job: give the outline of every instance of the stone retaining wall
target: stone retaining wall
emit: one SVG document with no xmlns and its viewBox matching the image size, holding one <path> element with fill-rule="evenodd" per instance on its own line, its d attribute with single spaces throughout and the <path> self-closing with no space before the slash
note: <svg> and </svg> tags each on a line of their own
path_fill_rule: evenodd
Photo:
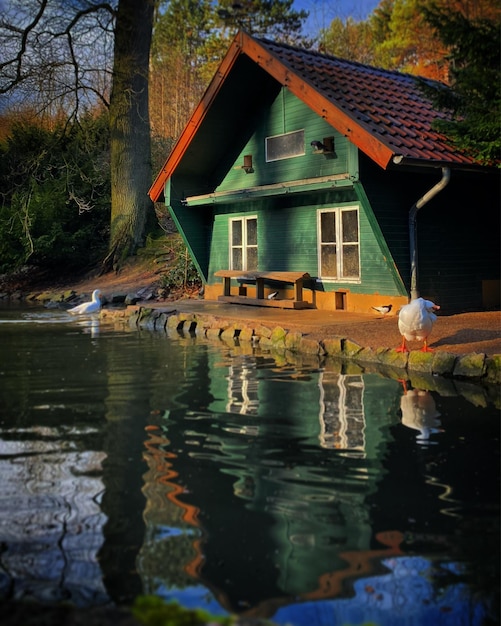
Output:
<svg viewBox="0 0 501 626">
<path fill-rule="evenodd" d="M 137 305 L 121 309 L 103 309 L 100 314 L 101 320 L 149 330 L 166 332 L 170 335 L 184 333 L 237 345 L 247 344 L 255 348 L 277 352 L 315 356 L 319 359 L 338 359 L 344 362 L 352 362 L 363 367 L 364 371 L 383 368 L 395 373 L 396 377 L 402 378 L 409 374 L 436 377 L 453 378 L 465 381 L 476 382 L 480 381 L 497 385 L 501 382 L 501 354 L 490 357 L 482 353 L 459 355 L 440 351 L 430 352 L 412 351 L 408 353 L 398 352 L 394 349 L 382 348 L 374 349 L 361 346 L 347 338 L 333 337 L 318 341 L 299 331 L 289 331 L 279 326 L 271 328 L 261 324 L 250 325 L 246 322 L 206 315 L 179 312 L 173 309 L 149 308 Z"/>
</svg>

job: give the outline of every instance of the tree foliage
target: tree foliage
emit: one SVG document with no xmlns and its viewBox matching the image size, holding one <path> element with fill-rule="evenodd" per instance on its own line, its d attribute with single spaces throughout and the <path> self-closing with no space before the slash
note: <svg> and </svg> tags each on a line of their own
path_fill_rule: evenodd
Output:
<svg viewBox="0 0 501 626">
<path fill-rule="evenodd" d="M 8 137 L 0 147 L 0 186 L 2 190 L 0 210 L 0 271 L 6 271 L 28 262 L 46 268 L 70 270 L 84 267 L 97 260 L 106 248 L 109 231 L 109 137 L 107 116 L 105 112 L 99 115 L 85 114 L 79 123 L 61 124 L 50 130 L 38 124 L 23 120 L 15 122 Z"/>
<path fill-rule="evenodd" d="M 449 51 L 445 59 L 448 64 L 452 90 L 435 89 L 431 93 L 438 108 L 452 112 L 453 117 L 452 121 L 438 120 L 435 125 L 437 129 L 449 136 L 459 148 L 474 154 L 481 163 L 494 165 L 501 163 L 501 105 L 500 56 L 501 48 L 499 19 L 469 19 L 460 13 L 447 10 L 432 4 L 425 12 L 426 20 L 435 30 Z"/>
<path fill-rule="evenodd" d="M 447 59 L 450 47 L 439 35 L 435 28 L 431 28 L 427 16 L 428 8 L 435 6 L 451 15 L 461 15 L 468 21 L 482 19 L 493 21 L 499 13 L 496 0 L 382 0 L 370 16 L 364 21 L 334 19 L 329 28 L 321 31 L 319 37 L 319 48 L 327 53 L 353 60 L 441 81 L 447 84 L 451 81 Z"/>
<path fill-rule="evenodd" d="M 181 134 L 188 116 L 194 109 L 207 85 L 207 79 L 203 71 L 208 60 L 205 46 L 213 25 L 213 9 L 209 0 L 172 0 L 159 11 L 155 21 L 151 54 L 151 82 L 154 87 L 151 91 L 150 113 L 152 136 L 154 143 L 166 148 L 170 147 L 167 142 L 170 138 L 170 143 Z M 164 159 L 169 149 L 165 149 L 160 157 Z M 157 170 L 162 164 L 157 161 Z"/>
<path fill-rule="evenodd" d="M 375 56 L 378 63 L 384 67 L 439 80 L 446 80 L 448 75 L 443 71 L 442 60 L 446 51 L 443 44 L 426 22 L 424 11 L 426 4 L 423 0 L 394 0 L 391 4 L 387 3 L 375 19 L 374 25 L 378 23 L 382 27 L 383 37 L 379 39 L 375 45 Z"/>
<path fill-rule="evenodd" d="M 219 0 L 216 10 L 221 23 L 228 32 L 230 38 L 241 28 L 250 34 L 262 37 L 267 37 L 273 40 L 293 44 L 304 43 L 305 39 L 301 32 L 303 22 L 308 16 L 308 12 L 302 9 L 298 11 L 293 8 L 293 0 L 243 0 L 239 3 L 232 0 Z"/>
<path fill-rule="evenodd" d="M 319 47 L 321 51 L 326 52 L 334 56 L 349 60 L 360 62 L 366 64 L 373 64 L 375 59 L 375 50 L 373 42 L 373 33 L 369 22 L 365 21 L 356 22 L 353 18 L 349 18 L 344 22 L 339 18 L 335 18 L 331 23 L 330 27 L 323 33 Z"/>
<path fill-rule="evenodd" d="M 302 35 L 302 25 L 308 14 L 303 10 L 296 11 L 293 7 L 293 0 L 249 0 L 239 3 L 228 0 L 221 0 L 215 3 L 208 0 L 170 0 L 160 4 L 155 22 L 152 47 L 151 68 L 152 99 L 150 108 L 154 143 L 160 145 L 166 140 L 172 142 L 177 138 L 213 76 L 237 30 L 243 29 L 252 34 L 291 44 L 311 45 L 310 41 Z"/>
</svg>

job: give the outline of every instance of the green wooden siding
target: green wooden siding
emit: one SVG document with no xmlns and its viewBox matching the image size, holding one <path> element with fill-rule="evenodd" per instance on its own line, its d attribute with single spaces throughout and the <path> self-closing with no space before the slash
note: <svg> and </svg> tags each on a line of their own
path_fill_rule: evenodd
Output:
<svg viewBox="0 0 501 626">
<path fill-rule="evenodd" d="M 171 182 L 169 179 L 165 187 L 166 204 L 169 208 L 170 213 L 183 240 L 203 281 L 207 281 L 208 275 L 209 253 L 209 244 L 212 228 L 212 216 L 210 210 L 205 207 L 188 210 L 179 199 L 171 191 Z"/>
<path fill-rule="evenodd" d="M 208 274 L 210 282 L 214 282 L 213 273 L 219 269 L 230 267 L 228 226 L 229 216 L 258 215 L 258 267 L 262 270 L 276 270 L 305 271 L 314 277 L 318 277 L 317 211 L 341 206 L 355 206 L 359 207 L 360 232 L 361 282 L 317 282 L 317 289 L 328 291 L 347 288 L 354 293 L 366 293 L 381 292 L 390 295 L 405 295 L 405 289 L 366 195 L 357 181 L 358 173 L 358 159 L 355 147 L 288 91 L 282 90 L 271 106 L 265 110 L 259 119 L 257 128 L 216 191 L 225 192 L 284 182 L 348 173 L 354 182 L 350 187 L 338 190 L 332 189 L 269 197 L 249 197 L 243 202 L 207 204 L 205 210 L 215 213 L 211 237 Z M 268 163 L 265 159 L 265 137 L 298 130 L 305 130 L 305 155 Z M 313 153 L 310 142 L 334 136 L 335 151 L 333 156 Z M 247 175 L 241 167 L 247 154 L 252 154 L 254 173 Z M 203 210 L 203 206 L 197 206 L 196 210 Z"/>
<path fill-rule="evenodd" d="M 359 200 L 354 188 L 344 191 L 302 194 L 271 199 L 263 199 L 245 204 L 245 211 L 242 205 L 218 205 L 215 214 L 211 241 L 209 274 L 211 282 L 220 282 L 212 276 L 216 270 L 229 267 L 229 242 L 228 225 L 230 217 L 249 215 L 258 215 L 258 269 L 263 270 L 275 270 L 306 271 L 313 277 L 318 277 L 317 234 L 317 209 L 341 206 L 357 206 L 359 210 L 362 279 L 360 283 L 338 281 L 317 283 L 316 289 L 330 292 L 342 288 L 347 288 L 354 293 L 368 293 L 379 292 L 391 295 L 405 295 L 404 289 L 381 233 L 377 227 L 371 208 Z"/>
<path fill-rule="evenodd" d="M 313 277 L 318 277 L 317 240 L 317 210 L 358 205 L 360 230 L 361 282 L 325 282 L 315 284 L 318 290 L 333 291 L 345 288 L 356 294 L 380 293 L 390 296 L 407 296 L 410 289 L 409 212 L 413 204 L 440 179 L 440 168 L 430 171 L 382 170 L 302 103 L 283 88 L 271 104 L 266 103 L 258 117 L 248 122 L 255 128 L 222 160 L 214 163 L 212 173 L 205 169 L 199 174 L 195 152 L 189 166 L 174 176 L 172 194 L 169 183 L 166 188 L 166 202 L 202 276 L 211 284 L 221 282 L 212 275 L 216 270 L 229 268 L 228 220 L 230 216 L 258 215 L 258 263 L 261 270 L 307 271 Z M 500 281 L 499 251 L 499 187 L 497 174 L 452 173 L 450 184 L 419 211 L 417 219 L 418 265 L 418 289 L 421 295 L 438 302 L 443 313 L 482 309 L 482 281 Z M 265 137 L 305 129 L 305 155 L 269 163 L 265 162 Z M 334 136 L 335 154 L 331 157 L 314 153 L 310 142 Z M 248 174 L 240 167 L 246 154 L 252 154 L 254 172 Z M 191 205 L 186 203 L 187 196 L 201 192 L 214 194 Z M 298 181 L 309 181 L 302 189 L 292 185 L 271 189 L 265 186 Z M 323 177 L 344 176 L 343 181 L 323 182 L 323 188 L 317 183 Z M 235 195 L 230 198 L 223 195 L 233 191 Z"/>
<path fill-rule="evenodd" d="M 443 314 L 472 310 L 483 310 L 482 281 L 499 281 L 500 275 L 499 251 L 500 247 L 499 174 L 480 173 L 452 171 L 449 185 L 417 212 L 418 282 L 418 290 L 421 295 L 438 303 Z M 399 171 L 383 172 L 367 158 L 362 156 L 360 162 L 363 185 L 381 232 L 396 263 L 407 291 L 410 287 L 409 212 L 414 203 L 440 180 L 441 172 L 438 167 L 433 173 Z"/>
<path fill-rule="evenodd" d="M 347 139 L 338 133 L 328 124 L 311 111 L 307 106 L 285 89 L 282 90 L 271 106 L 265 110 L 259 118 L 256 130 L 242 150 L 224 179 L 217 189 L 219 191 L 242 189 L 281 182 L 305 179 L 349 172 L 349 167 L 353 168 L 353 147 Z M 305 130 L 305 155 L 272 162 L 266 162 L 265 153 L 265 138 L 271 136 L 301 130 Z M 335 151 L 333 155 L 314 154 L 310 143 L 314 140 L 322 141 L 324 137 L 334 137 Z M 254 172 L 248 175 L 241 167 L 247 154 L 252 154 Z"/>
</svg>

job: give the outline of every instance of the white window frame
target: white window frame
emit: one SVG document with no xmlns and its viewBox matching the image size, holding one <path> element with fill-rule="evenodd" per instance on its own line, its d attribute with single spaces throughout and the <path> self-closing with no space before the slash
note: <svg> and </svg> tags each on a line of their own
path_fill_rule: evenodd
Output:
<svg viewBox="0 0 501 626">
<path fill-rule="evenodd" d="M 350 283 L 361 283 L 360 238 L 360 210 L 358 205 L 350 205 L 352 206 L 335 207 L 317 210 L 317 229 L 318 265 L 319 277 L 324 281 Z M 342 242 L 342 213 L 348 211 L 356 211 L 357 215 L 357 230 L 358 240 Z M 334 245 L 336 246 L 336 262 L 337 276 L 322 275 L 322 247 L 325 245 Z M 357 246 L 358 250 L 358 265 L 359 271 L 358 276 L 344 276 L 344 249 L 350 246 Z M 336 213 L 335 242 L 322 242 L 321 221 L 321 216 L 325 213 Z"/>
<path fill-rule="evenodd" d="M 291 132 L 265 137 L 265 158 L 266 162 L 273 162 L 287 159 L 305 155 L 305 133 L 304 129 L 299 129 Z M 293 135 L 299 134 L 300 132 L 302 135 L 301 150 L 294 152 L 286 153 L 282 156 L 280 156 L 273 158 L 269 158 L 269 151 L 268 146 L 271 141 L 279 139 L 283 139 L 285 140 Z"/>
<path fill-rule="evenodd" d="M 233 217 L 229 219 L 229 255 L 230 269 L 236 269 L 244 271 L 249 270 L 248 263 L 248 249 L 251 248 L 258 250 L 258 243 L 250 245 L 247 244 L 247 223 L 251 220 L 256 220 L 256 231 L 257 229 L 257 215 L 249 215 L 245 216 Z M 239 246 L 233 244 L 233 223 L 240 222 L 242 223 L 242 244 Z M 233 261 L 233 250 L 236 248 L 242 248 L 242 268 L 235 268 Z M 250 268 L 252 269 L 258 269 L 257 268 Z"/>
</svg>

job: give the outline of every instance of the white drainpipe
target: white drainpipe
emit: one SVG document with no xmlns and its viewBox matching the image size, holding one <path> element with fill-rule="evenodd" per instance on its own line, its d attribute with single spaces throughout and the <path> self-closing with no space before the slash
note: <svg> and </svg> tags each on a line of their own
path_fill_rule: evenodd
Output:
<svg viewBox="0 0 501 626">
<path fill-rule="evenodd" d="M 411 300 L 418 298 L 419 294 L 417 287 L 417 273 L 418 269 L 417 254 L 417 227 L 416 218 L 418 211 L 436 195 L 446 187 L 450 179 L 450 169 L 445 167 L 442 170 L 442 179 L 436 184 L 417 201 L 411 208 L 409 214 L 410 257 L 411 263 Z"/>
</svg>

